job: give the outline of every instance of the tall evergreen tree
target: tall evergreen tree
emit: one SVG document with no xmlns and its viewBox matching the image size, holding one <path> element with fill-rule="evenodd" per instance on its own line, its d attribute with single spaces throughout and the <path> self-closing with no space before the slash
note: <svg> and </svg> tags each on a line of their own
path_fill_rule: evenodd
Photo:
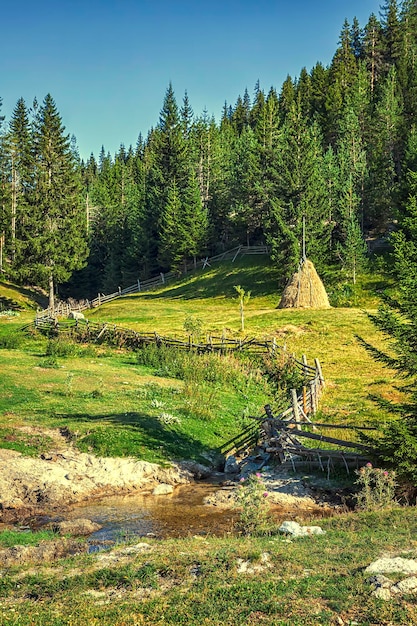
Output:
<svg viewBox="0 0 417 626">
<path fill-rule="evenodd" d="M 395 371 L 403 382 L 401 389 L 404 393 L 403 400 L 397 403 L 379 399 L 384 408 L 390 410 L 394 418 L 384 429 L 383 436 L 378 438 L 376 445 L 378 459 L 394 469 L 399 477 L 409 488 L 409 494 L 415 498 L 417 491 L 417 244 L 417 171 L 408 170 L 410 192 L 405 219 L 402 224 L 402 229 L 393 236 L 394 259 L 394 267 L 397 279 L 397 297 L 387 298 L 378 311 L 371 319 L 387 340 L 387 349 L 376 348 L 363 339 L 359 340 L 373 357 Z"/>
<path fill-rule="evenodd" d="M 377 227 L 382 230 L 386 227 L 390 220 L 397 217 L 398 203 L 398 190 L 402 156 L 403 117 L 402 95 L 398 85 L 396 69 L 392 66 L 387 77 L 380 86 L 379 95 L 371 122 L 372 133 L 368 146 L 368 156 L 369 172 L 367 196 L 368 200 L 368 206 L 369 226 Z"/>
<path fill-rule="evenodd" d="M 19 99 L 13 112 L 9 126 L 8 141 L 8 150 L 10 162 L 10 184 L 11 246 L 12 273 L 17 276 L 25 261 L 25 232 L 30 225 L 32 211 L 34 175 L 34 158 L 29 114 L 23 98 Z"/>
<path fill-rule="evenodd" d="M 363 44 L 364 52 L 364 59 L 369 72 L 371 93 L 373 93 L 377 84 L 383 69 L 384 62 L 383 57 L 383 50 L 382 27 L 376 16 L 372 13 L 364 30 L 364 40 Z"/>
<path fill-rule="evenodd" d="M 48 93 L 37 113 L 34 129 L 34 150 L 36 161 L 35 165 L 34 216 L 31 227 L 25 232 L 27 244 L 24 271 L 27 276 L 38 281 L 49 288 L 50 307 L 54 307 L 54 289 L 57 283 L 66 281 L 74 270 L 82 267 L 87 255 L 86 232 L 86 221 L 80 193 L 80 181 L 70 143 L 53 98 Z"/>
</svg>

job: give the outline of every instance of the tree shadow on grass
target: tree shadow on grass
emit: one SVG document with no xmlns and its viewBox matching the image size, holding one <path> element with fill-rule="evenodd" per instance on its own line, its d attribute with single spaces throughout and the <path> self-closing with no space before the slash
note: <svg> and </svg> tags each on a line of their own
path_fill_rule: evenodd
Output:
<svg viewBox="0 0 417 626">
<path fill-rule="evenodd" d="M 221 297 L 236 297 L 234 286 L 240 284 L 245 291 L 251 291 L 253 296 L 258 297 L 270 295 L 276 291 L 278 278 L 275 269 L 266 265 L 244 267 L 227 265 L 222 272 L 208 272 L 200 271 L 186 277 L 182 281 L 167 288 L 162 292 L 152 292 L 143 293 L 139 297 L 146 300 L 163 299 L 167 298 L 188 300 Z"/>
<path fill-rule="evenodd" d="M 106 445 L 108 445 L 108 455 L 112 450 L 112 456 L 136 456 L 140 458 L 144 458 L 144 452 L 149 451 L 156 460 L 167 461 L 189 459 L 202 462 L 207 454 L 215 454 L 219 451 L 206 445 L 199 440 L 162 423 L 154 417 L 144 413 L 128 412 L 130 413 L 106 414 L 97 416 L 88 414 L 61 414 L 57 417 L 72 421 L 72 425 L 66 425 L 70 431 L 75 429 L 77 422 L 89 423 L 97 425 L 102 422 L 108 425 L 121 426 L 109 435 L 103 434 L 103 429 L 91 430 L 89 434 L 80 437 L 80 441 L 85 441 L 91 443 L 94 452 L 98 454 L 106 453 Z"/>
</svg>

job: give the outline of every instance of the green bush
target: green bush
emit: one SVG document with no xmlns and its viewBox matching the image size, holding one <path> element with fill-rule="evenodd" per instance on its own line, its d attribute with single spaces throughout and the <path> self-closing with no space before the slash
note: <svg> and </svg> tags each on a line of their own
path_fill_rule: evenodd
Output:
<svg viewBox="0 0 417 626">
<path fill-rule="evenodd" d="M 20 334 L 14 333 L 0 335 L 0 348 L 12 350 L 12 349 L 16 349 L 20 347 L 22 343 L 23 338 Z"/>
<path fill-rule="evenodd" d="M 269 512 L 268 493 L 266 489 L 260 473 L 250 475 L 248 479 L 242 478 L 239 485 L 237 496 L 237 505 L 240 510 L 237 527 L 239 531 L 246 535 L 250 535 L 255 536 L 264 534 L 267 532 L 269 524 Z"/>
<path fill-rule="evenodd" d="M 47 343 L 45 354 L 52 357 L 64 357 L 78 356 L 79 352 L 79 347 L 74 342 L 67 339 L 61 338 L 59 337 L 55 339 L 49 339 Z"/>
<path fill-rule="evenodd" d="M 396 481 L 396 476 L 394 471 L 389 471 L 378 468 L 374 468 L 371 463 L 368 463 L 355 472 L 358 477 L 356 484 L 360 487 L 360 491 L 356 495 L 357 505 L 360 510 L 372 511 L 386 508 L 394 504 Z"/>
</svg>

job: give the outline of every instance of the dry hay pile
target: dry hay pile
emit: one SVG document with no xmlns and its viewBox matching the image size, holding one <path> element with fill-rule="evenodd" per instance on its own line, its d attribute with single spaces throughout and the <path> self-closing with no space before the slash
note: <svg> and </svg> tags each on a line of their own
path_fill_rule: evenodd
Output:
<svg viewBox="0 0 417 626">
<path fill-rule="evenodd" d="M 330 308 L 328 297 L 323 284 L 314 267 L 313 263 L 307 259 L 300 263 L 297 273 L 295 273 L 287 284 L 282 295 L 278 308 L 311 308 L 315 309 L 326 308 Z"/>
</svg>

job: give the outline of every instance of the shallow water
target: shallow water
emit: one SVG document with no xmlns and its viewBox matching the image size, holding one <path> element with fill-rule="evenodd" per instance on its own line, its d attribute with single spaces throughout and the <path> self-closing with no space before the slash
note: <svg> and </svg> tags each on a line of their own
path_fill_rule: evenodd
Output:
<svg viewBox="0 0 417 626">
<path fill-rule="evenodd" d="M 78 505 L 65 515 L 66 519 L 87 518 L 102 525 L 102 529 L 92 534 L 89 538 L 90 544 L 101 545 L 106 542 L 115 542 L 136 537 L 154 537 L 158 538 L 179 537 L 198 535 L 209 535 L 222 536 L 233 531 L 234 521 L 237 515 L 235 511 L 202 504 L 204 497 L 217 490 L 219 485 L 207 484 L 194 484 L 177 487 L 173 494 L 161 496 L 144 495 L 112 496 L 90 504 Z"/>
</svg>

